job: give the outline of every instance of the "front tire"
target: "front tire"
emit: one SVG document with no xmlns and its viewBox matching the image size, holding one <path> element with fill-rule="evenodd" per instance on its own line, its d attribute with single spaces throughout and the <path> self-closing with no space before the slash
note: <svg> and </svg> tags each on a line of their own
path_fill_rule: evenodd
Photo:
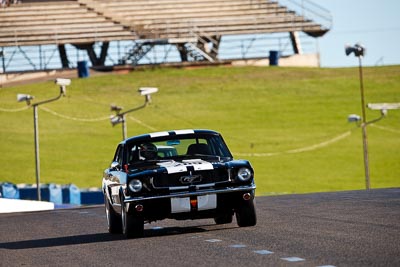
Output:
<svg viewBox="0 0 400 267">
<path fill-rule="evenodd" d="M 239 227 L 244 227 L 255 226 L 257 222 L 256 212 L 255 208 L 254 199 L 251 199 L 247 201 L 242 201 L 239 203 L 237 208 L 235 212 L 236 213 L 236 217 L 237 223 Z"/>
<path fill-rule="evenodd" d="M 109 233 L 114 234 L 121 234 L 122 232 L 122 223 L 121 216 L 115 212 L 111 205 L 106 196 L 104 196 L 105 210 L 107 221 L 108 229 Z"/>
<path fill-rule="evenodd" d="M 122 200 L 121 202 L 122 207 L 121 205 L 122 213 L 121 211 L 122 217 L 122 231 L 125 237 L 128 238 L 134 238 L 143 237 L 144 233 L 144 221 L 143 217 L 139 217 L 135 216 L 127 211 L 127 208 L 123 202 Z"/>
</svg>

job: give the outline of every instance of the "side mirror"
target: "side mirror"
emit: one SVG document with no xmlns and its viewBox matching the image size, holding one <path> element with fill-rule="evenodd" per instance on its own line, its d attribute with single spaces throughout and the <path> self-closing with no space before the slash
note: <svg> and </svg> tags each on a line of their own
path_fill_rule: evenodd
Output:
<svg viewBox="0 0 400 267">
<path fill-rule="evenodd" d="M 115 161 L 113 161 L 110 166 L 111 169 L 119 169 L 120 167 L 120 166 L 119 162 Z"/>
</svg>

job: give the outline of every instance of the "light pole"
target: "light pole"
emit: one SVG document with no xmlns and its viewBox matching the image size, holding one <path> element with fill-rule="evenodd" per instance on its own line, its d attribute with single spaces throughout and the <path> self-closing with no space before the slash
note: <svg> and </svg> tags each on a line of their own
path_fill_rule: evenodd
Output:
<svg viewBox="0 0 400 267">
<path fill-rule="evenodd" d="M 40 182 L 40 164 L 39 143 L 39 139 L 38 116 L 38 106 L 47 103 L 55 101 L 61 98 L 61 96 L 65 96 L 66 92 L 66 86 L 70 85 L 71 81 L 68 79 L 63 79 L 59 78 L 55 80 L 56 84 L 60 86 L 60 91 L 59 95 L 53 98 L 39 102 L 31 104 L 31 100 L 35 98 L 29 95 L 23 94 L 17 94 L 17 101 L 20 102 L 26 101 L 27 105 L 31 106 L 33 107 L 34 129 L 34 133 L 35 155 L 35 169 L 36 177 L 37 193 L 38 201 L 41 201 Z"/>
<path fill-rule="evenodd" d="M 158 92 L 158 88 L 148 87 L 143 87 L 138 90 L 138 92 L 143 96 L 145 96 L 145 101 L 143 105 L 130 109 L 126 111 L 122 112 L 123 107 L 112 105 L 111 106 L 110 110 L 116 112 L 116 114 L 115 115 L 111 115 L 110 119 L 112 126 L 114 126 L 120 123 L 122 123 L 122 140 L 125 140 L 127 137 L 127 135 L 126 114 L 144 108 L 149 104 L 151 103 L 151 94 Z"/>
<path fill-rule="evenodd" d="M 360 116 L 356 114 L 352 114 L 348 116 L 348 121 L 351 122 L 355 122 L 359 124 L 359 126 L 364 126 L 365 129 L 367 125 L 368 125 L 379 121 L 388 115 L 388 110 L 391 110 L 400 109 L 400 103 L 368 103 L 367 107 L 372 110 L 380 110 L 381 116 L 377 118 L 367 122 L 366 121 L 362 121 Z M 366 185 L 369 186 L 369 183 Z M 369 189 L 368 186 L 367 189 Z M 365 149 L 364 152 L 365 154 Z M 368 165 L 368 160 L 367 163 Z"/>
<path fill-rule="evenodd" d="M 363 79 L 362 64 L 362 58 L 365 53 L 365 48 L 359 44 L 352 46 L 345 46 L 345 52 L 347 56 L 353 53 L 359 60 L 359 78 L 360 82 L 361 104 L 362 111 L 361 124 L 362 134 L 364 159 L 365 177 L 366 189 L 369 190 L 370 188 L 370 173 L 369 168 L 368 145 L 367 131 L 366 127 L 367 125 L 366 121 L 366 117 L 364 93 Z"/>
</svg>

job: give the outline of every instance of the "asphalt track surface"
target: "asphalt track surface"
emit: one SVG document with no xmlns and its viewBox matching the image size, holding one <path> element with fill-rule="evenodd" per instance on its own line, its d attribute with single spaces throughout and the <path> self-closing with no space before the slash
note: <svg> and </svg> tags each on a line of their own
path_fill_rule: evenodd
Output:
<svg viewBox="0 0 400 267">
<path fill-rule="evenodd" d="M 112 235 L 107 233 L 103 206 L 27 213 L 0 214 L 0 266 L 241 266 L 400 266 L 400 189 L 378 189 L 367 191 L 356 191 L 263 197 L 256 198 L 258 223 L 256 227 L 238 228 L 235 221 L 231 224 L 216 226 L 212 220 L 181 221 L 169 220 L 160 221 L 145 226 L 145 238 L 125 240 L 121 235 Z"/>
</svg>

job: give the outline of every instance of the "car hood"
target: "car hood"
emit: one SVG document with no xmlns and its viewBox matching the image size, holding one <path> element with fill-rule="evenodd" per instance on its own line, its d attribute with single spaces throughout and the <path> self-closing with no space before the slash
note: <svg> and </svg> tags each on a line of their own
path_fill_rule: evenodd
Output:
<svg viewBox="0 0 400 267">
<path fill-rule="evenodd" d="M 146 162 L 140 165 L 135 165 L 130 167 L 129 172 L 130 175 L 134 175 L 148 173 L 166 173 L 171 174 L 176 173 L 180 173 L 192 171 L 203 171 L 216 169 L 223 168 L 232 168 L 242 166 L 250 166 L 249 162 L 244 160 L 218 161 L 207 161 L 203 159 L 186 159 L 188 160 L 177 161 L 173 160 L 167 161 L 162 161 Z"/>
</svg>

